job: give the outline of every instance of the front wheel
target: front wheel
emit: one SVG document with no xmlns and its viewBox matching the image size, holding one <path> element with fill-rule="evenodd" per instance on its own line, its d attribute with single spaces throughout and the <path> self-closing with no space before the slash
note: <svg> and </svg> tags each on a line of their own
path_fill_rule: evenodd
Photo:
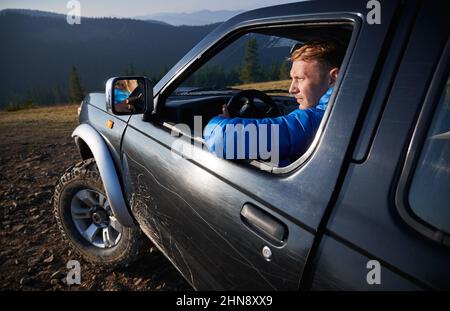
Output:
<svg viewBox="0 0 450 311">
<path fill-rule="evenodd" d="M 59 228 L 64 236 L 74 248 L 78 252 L 88 261 L 93 263 L 111 267 L 127 266 L 138 257 L 145 244 L 145 239 L 138 226 L 124 227 L 119 223 L 112 212 L 94 159 L 89 159 L 77 164 L 63 175 L 55 189 L 54 200 L 54 214 Z"/>
</svg>

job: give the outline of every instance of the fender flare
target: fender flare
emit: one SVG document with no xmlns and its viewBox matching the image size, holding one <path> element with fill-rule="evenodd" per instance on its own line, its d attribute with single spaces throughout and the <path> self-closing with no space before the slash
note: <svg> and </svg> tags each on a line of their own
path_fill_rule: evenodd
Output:
<svg viewBox="0 0 450 311">
<path fill-rule="evenodd" d="M 81 124 L 72 132 L 72 137 L 79 137 L 88 145 L 96 162 L 105 190 L 109 203 L 114 215 L 121 225 L 128 227 L 133 226 L 134 222 L 132 217 L 129 212 L 125 202 L 118 176 L 109 150 L 102 136 L 91 126 L 87 124 Z"/>
</svg>

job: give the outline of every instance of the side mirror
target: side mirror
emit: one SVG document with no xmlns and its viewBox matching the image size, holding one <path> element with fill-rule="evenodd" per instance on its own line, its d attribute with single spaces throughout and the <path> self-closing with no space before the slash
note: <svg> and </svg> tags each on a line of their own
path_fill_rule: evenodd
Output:
<svg viewBox="0 0 450 311">
<path fill-rule="evenodd" d="M 118 115 L 144 114 L 153 112 L 153 91 L 148 79 L 146 77 L 134 76 L 129 76 L 127 77 L 114 77 L 109 79 L 106 84 L 106 107 L 108 112 Z"/>
</svg>

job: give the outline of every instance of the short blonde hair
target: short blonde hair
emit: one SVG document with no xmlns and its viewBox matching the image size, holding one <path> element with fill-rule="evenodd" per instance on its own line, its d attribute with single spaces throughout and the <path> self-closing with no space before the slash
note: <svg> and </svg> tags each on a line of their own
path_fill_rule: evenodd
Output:
<svg viewBox="0 0 450 311">
<path fill-rule="evenodd" d="M 138 84 L 137 80 L 129 80 L 125 79 L 123 80 L 119 80 L 115 82 L 116 87 L 118 87 L 121 89 L 130 93 L 138 86 Z"/>
<path fill-rule="evenodd" d="M 126 84 L 126 88 L 128 91 L 128 92 L 132 93 L 134 89 L 138 86 L 138 84 L 137 80 L 124 80 L 124 81 Z"/>
<path fill-rule="evenodd" d="M 127 84 L 125 80 L 119 80 L 115 82 L 115 86 L 118 87 L 123 90 L 127 90 Z"/>
<path fill-rule="evenodd" d="M 308 41 L 292 52 L 289 60 L 293 62 L 299 60 L 310 62 L 316 60 L 316 61 L 324 64 L 330 68 L 340 67 L 345 54 L 345 50 L 342 45 L 338 42 L 330 39 L 331 40 L 314 40 Z"/>
</svg>

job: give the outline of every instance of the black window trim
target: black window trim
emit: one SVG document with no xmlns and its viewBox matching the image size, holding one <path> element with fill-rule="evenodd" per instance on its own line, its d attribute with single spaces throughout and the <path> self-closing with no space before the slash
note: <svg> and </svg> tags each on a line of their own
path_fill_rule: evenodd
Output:
<svg viewBox="0 0 450 311">
<path fill-rule="evenodd" d="M 437 242 L 446 246 L 450 246 L 450 234 L 439 229 L 417 216 L 411 208 L 408 199 L 411 183 L 419 160 L 422 152 L 424 143 L 427 137 L 428 132 L 444 88 L 449 78 L 450 70 L 450 38 L 448 38 L 436 68 L 436 71 L 431 81 L 430 86 L 424 100 L 424 104 L 419 114 L 408 149 L 395 194 L 395 206 L 401 218 L 411 227 L 423 235 Z"/>
<path fill-rule="evenodd" d="M 341 72 L 337 80 L 328 105 L 314 139 L 310 146 L 302 156 L 287 166 L 283 167 L 272 167 L 263 161 L 257 160 L 252 160 L 246 163 L 258 169 L 274 174 L 284 174 L 293 172 L 298 168 L 306 164 L 317 148 L 325 127 L 328 122 L 331 111 L 334 105 L 335 98 L 340 88 L 342 79 L 345 74 L 358 37 L 361 29 L 362 22 L 360 16 L 352 14 L 319 14 L 298 16 L 298 19 L 280 22 L 279 20 L 267 19 L 253 20 L 251 25 L 238 25 L 231 31 L 219 39 L 200 53 L 201 57 L 197 57 L 186 64 L 161 90 L 155 98 L 160 109 L 165 109 L 166 93 L 171 93 L 175 85 L 179 85 L 179 80 L 183 81 L 204 64 L 220 52 L 223 47 L 231 44 L 239 37 L 263 27 L 299 27 L 313 25 L 348 25 L 352 27 L 352 32 L 341 67 Z M 203 139 L 200 140 L 187 133 L 175 131 L 184 136 L 188 136 L 192 141 L 196 140 L 204 144 Z M 174 130 L 173 126 L 164 121 L 161 126 L 169 131 Z"/>
</svg>

